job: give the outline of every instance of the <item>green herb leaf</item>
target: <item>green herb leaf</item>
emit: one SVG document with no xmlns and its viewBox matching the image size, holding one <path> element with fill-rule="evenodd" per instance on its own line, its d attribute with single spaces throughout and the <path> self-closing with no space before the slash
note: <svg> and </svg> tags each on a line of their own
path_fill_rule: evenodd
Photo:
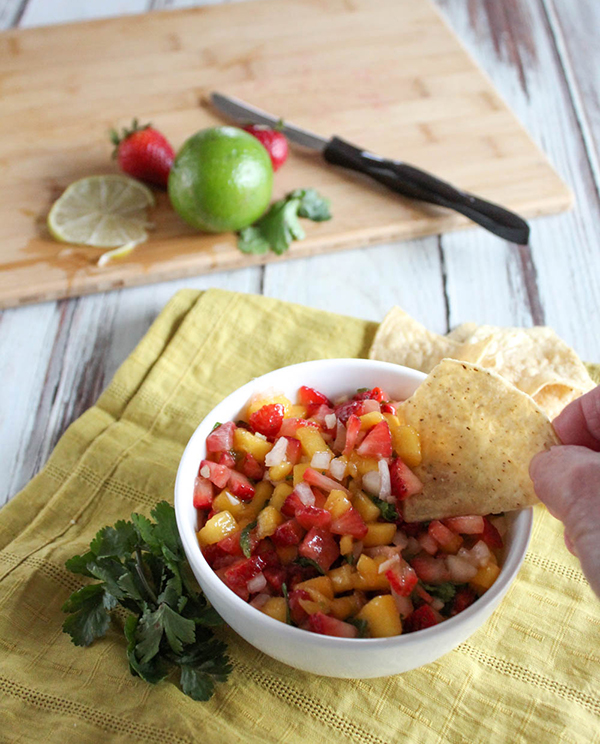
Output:
<svg viewBox="0 0 600 744">
<path fill-rule="evenodd" d="M 63 622 L 63 631 L 70 635 L 74 644 L 80 646 L 89 646 L 96 638 L 103 637 L 106 633 L 110 623 L 110 617 L 109 612 L 116 606 L 117 601 L 111 594 L 107 593 L 103 584 L 91 584 L 73 593 L 64 604 L 62 608 L 64 612 L 73 613 Z"/>
<path fill-rule="evenodd" d="M 365 619 L 361 619 L 355 617 L 351 618 L 348 618 L 344 621 L 354 626 L 358 629 L 360 638 L 364 638 L 368 636 L 368 623 Z"/>
<path fill-rule="evenodd" d="M 245 557 L 250 559 L 251 555 L 251 545 L 250 532 L 255 528 L 257 524 L 256 519 L 254 521 L 248 524 L 242 531 L 240 535 L 240 546 Z"/>
<path fill-rule="evenodd" d="M 181 670 L 180 683 L 183 691 L 195 700 L 204 701 L 209 700 L 213 693 L 216 682 L 224 682 L 232 669 L 224 653 L 226 645 L 213 639 L 210 643 L 203 645 L 198 654 L 191 653 L 181 658 L 180 665 Z"/>
<path fill-rule="evenodd" d="M 434 597 L 439 598 L 445 604 L 453 599 L 456 593 L 457 587 L 453 584 L 449 582 L 446 582 L 438 585 L 423 584 L 423 588 Z"/>
<path fill-rule="evenodd" d="M 132 553 L 137 542 L 137 534 L 133 523 L 121 520 L 112 527 L 108 526 L 99 531 L 90 544 L 90 551 L 98 558 L 127 555 Z"/>
<path fill-rule="evenodd" d="M 320 196 L 315 189 L 298 189 L 289 193 L 284 198 L 273 203 L 267 212 L 253 225 L 240 230 L 238 238 L 238 248 L 243 252 L 249 254 L 264 254 L 270 249 L 279 255 L 287 251 L 292 241 L 304 239 L 305 234 L 298 218 L 303 217 L 317 222 L 331 219 L 328 202 Z"/>
<path fill-rule="evenodd" d="M 213 426 L 211 430 L 211 434 L 213 432 L 223 424 L 220 422 L 216 422 Z"/>
<path fill-rule="evenodd" d="M 140 620 L 138 627 L 138 642 L 136 650 L 136 654 L 143 664 L 147 662 L 159 652 L 160 643 L 164 634 L 172 651 L 179 655 L 182 651 L 184 644 L 194 643 L 195 637 L 195 624 L 193 620 L 183 617 L 165 604 L 161 604 L 157 610 L 153 612 L 145 611 Z"/>
<path fill-rule="evenodd" d="M 374 496 L 369 496 L 373 502 L 379 509 L 381 513 L 382 518 L 386 521 L 395 522 L 399 519 L 399 515 L 394 505 L 390 503 L 378 498 Z"/>
<path fill-rule="evenodd" d="M 161 657 L 155 656 L 149 661 L 144 663 L 139 660 L 136 655 L 136 646 L 137 642 L 136 637 L 139 619 L 133 615 L 130 615 L 125 622 L 124 631 L 125 636 L 128 642 L 127 649 L 127 655 L 131 671 L 134 676 L 139 676 L 146 681 L 152 684 L 156 684 L 164 679 L 167 675 L 169 670 L 168 666 Z"/>
<path fill-rule="evenodd" d="M 295 564 L 305 567 L 311 567 L 317 570 L 319 574 L 324 575 L 325 573 L 318 563 L 312 559 L 304 557 L 305 556 L 301 556 L 293 560 Z"/>
<path fill-rule="evenodd" d="M 287 585 L 284 581 L 282 584 L 282 593 L 286 603 L 286 624 L 291 624 L 291 616 L 289 604 L 289 597 L 288 592 Z"/>
<path fill-rule="evenodd" d="M 76 555 L 69 559 L 65 563 L 65 567 L 73 573 L 83 575 L 88 577 L 92 577 L 92 575 L 87 568 L 87 564 L 95 558 L 94 554 L 90 551 L 82 555 Z"/>
<path fill-rule="evenodd" d="M 356 561 L 355 557 L 353 553 L 348 553 L 343 556 L 343 557 L 348 564 L 352 566 L 353 565 L 354 565 Z"/>
</svg>

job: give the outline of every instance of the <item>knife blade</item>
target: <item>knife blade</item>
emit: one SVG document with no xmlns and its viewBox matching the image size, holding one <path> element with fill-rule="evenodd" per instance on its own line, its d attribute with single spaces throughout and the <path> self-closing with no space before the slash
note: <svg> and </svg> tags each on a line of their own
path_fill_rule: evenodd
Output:
<svg viewBox="0 0 600 744">
<path fill-rule="evenodd" d="M 210 97 L 214 107 L 228 118 L 247 124 L 262 124 L 274 127 L 280 125 L 283 133 L 293 143 L 319 152 L 328 163 L 362 173 L 381 183 L 391 190 L 411 198 L 444 207 L 459 212 L 492 233 L 513 243 L 527 245 L 530 232 L 529 224 L 518 215 L 498 205 L 461 190 L 427 172 L 401 161 L 381 157 L 348 142 L 335 135 L 328 139 L 306 130 L 236 98 L 213 92 Z"/>
</svg>

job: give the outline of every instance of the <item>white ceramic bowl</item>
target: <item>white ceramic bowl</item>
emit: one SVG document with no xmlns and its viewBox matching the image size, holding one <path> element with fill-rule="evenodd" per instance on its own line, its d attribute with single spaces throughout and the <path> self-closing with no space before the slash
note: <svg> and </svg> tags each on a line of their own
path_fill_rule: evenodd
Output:
<svg viewBox="0 0 600 744">
<path fill-rule="evenodd" d="M 422 373 L 390 363 L 355 359 L 333 359 L 307 362 L 279 369 L 251 381 L 227 397 L 209 413 L 193 434 L 181 459 L 175 486 L 175 508 L 178 527 L 186 554 L 192 569 L 207 598 L 229 626 L 255 647 L 278 660 L 299 669 L 321 675 L 345 678 L 363 678 L 387 676 L 407 671 L 436 660 L 465 640 L 484 623 L 498 605 L 514 579 L 524 559 L 532 527 L 532 509 L 508 515 L 510 526 L 505 539 L 505 555 L 501 572 L 493 586 L 476 602 L 461 613 L 433 627 L 397 637 L 378 639 L 347 639 L 317 634 L 286 625 L 266 615 L 242 600 L 219 579 L 203 557 L 196 538 L 196 511 L 192 503 L 194 480 L 206 451 L 205 442 L 216 421 L 237 420 L 253 393 L 275 388 L 295 400 L 298 388 L 303 385 L 311 386 L 332 397 L 354 392 L 357 388 L 380 386 L 396 400 L 409 397 L 425 377 Z"/>
</svg>

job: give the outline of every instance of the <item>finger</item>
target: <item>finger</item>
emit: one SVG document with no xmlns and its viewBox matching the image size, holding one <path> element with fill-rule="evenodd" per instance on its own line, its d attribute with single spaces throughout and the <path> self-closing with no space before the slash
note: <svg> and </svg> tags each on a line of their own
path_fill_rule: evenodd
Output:
<svg viewBox="0 0 600 744">
<path fill-rule="evenodd" d="M 570 553 L 576 557 L 577 557 L 577 554 L 576 549 L 573 543 L 566 530 L 565 530 L 564 534 L 564 538 L 565 544 Z"/>
<path fill-rule="evenodd" d="M 587 447 L 595 451 L 600 451 L 600 385 L 594 389 L 569 404 L 553 422 L 554 429 L 562 443 Z"/>
</svg>

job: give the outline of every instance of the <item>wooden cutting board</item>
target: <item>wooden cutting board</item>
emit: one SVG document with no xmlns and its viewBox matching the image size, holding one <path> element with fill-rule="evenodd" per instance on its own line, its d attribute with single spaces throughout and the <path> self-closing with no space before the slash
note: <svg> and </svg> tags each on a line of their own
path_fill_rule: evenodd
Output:
<svg viewBox="0 0 600 744">
<path fill-rule="evenodd" d="M 0 153 L 5 187 L 0 206 L 0 308 L 338 250 L 379 242 L 442 232 L 472 224 L 454 213 L 402 199 L 364 178 L 323 163 L 319 157 L 295 149 L 283 169 L 276 174 L 274 199 L 297 187 L 314 186 L 331 200 L 333 220 L 321 224 L 306 223 L 307 239 L 294 244 L 286 257 L 246 257 L 237 250 L 235 236 L 198 234 L 186 226 L 170 208 L 165 193 L 159 193 L 151 238 L 130 256 L 98 269 L 95 263 L 101 251 L 55 243 L 46 232 L 45 219 L 51 204 L 69 183 L 83 176 L 116 171 L 106 131 L 128 124 L 134 116 L 161 129 L 177 149 L 194 131 L 224 122 L 204 102 L 212 89 L 239 97 L 323 135 L 337 134 L 379 154 L 406 160 L 479 195 L 530 217 L 562 210 L 572 204 L 569 191 L 429 2 L 410 0 L 263 0 L 158 13 L 55 27 L 11 31 L 0 35 Z"/>
</svg>

